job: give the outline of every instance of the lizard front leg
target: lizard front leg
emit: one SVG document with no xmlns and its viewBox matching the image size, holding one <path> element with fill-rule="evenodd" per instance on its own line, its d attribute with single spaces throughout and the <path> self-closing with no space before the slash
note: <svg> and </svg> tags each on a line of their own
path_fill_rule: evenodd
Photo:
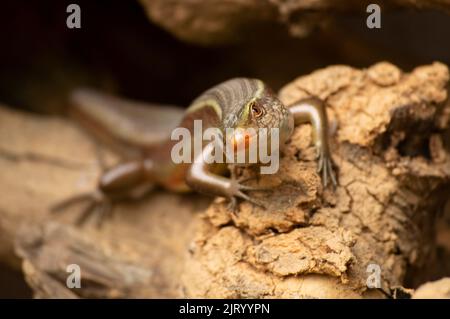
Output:
<svg viewBox="0 0 450 319">
<path fill-rule="evenodd" d="M 214 150 L 215 152 L 215 143 L 209 143 L 203 148 L 202 153 L 195 158 L 186 175 L 186 183 L 193 189 L 199 192 L 211 195 L 219 196 L 228 198 L 231 202 L 231 206 L 235 206 L 237 202 L 237 198 L 241 198 L 258 206 L 263 206 L 263 205 L 250 197 L 244 192 L 247 191 L 257 190 L 257 188 L 251 186 L 243 185 L 235 178 L 228 178 L 215 174 L 211 172 L 212 165 L 215 165 L 212 160 Z"/>
<path fill-rule="evenodd" d="M 293 116 L 295 125 L 306 123 L 311 123 L 313 127 L 313 139 L 317 148 L 318 172 L 321 173 L 322 181 L 325 187 L 327 186 L 330 179 L 334 187 L 338 186 L 333 166 L 335 166 L 330 152 L 328 138 L 328 121 L 324 104 L 322 100 L 312 97 L 300 101 L 290 106 L 289 110 Z"/>
</svg>

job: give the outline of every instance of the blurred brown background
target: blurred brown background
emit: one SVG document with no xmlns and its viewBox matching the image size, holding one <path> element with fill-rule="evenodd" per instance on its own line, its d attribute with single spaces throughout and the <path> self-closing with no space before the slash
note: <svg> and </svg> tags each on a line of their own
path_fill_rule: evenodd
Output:
<svg viewBox="0 0 450 319">
<path fill-rule="evenodd" d="M 403 9 L 382 11 L 382 29 L 367 29 L 365 7 L 361 5 L 360 14 L 339 14 L 330 26 L 314 30 L 304 39 L 290 37 L 284 25 L 273 23 L 262 26 L 263 30 L 247 33 L 240 43 L 225 46 L 203 47 L 180 42 L 167 32 L 149 22 L 142 6 L 136 1 L 76 1 L 81 7 L 81 29 L 67 29 L 66 24 L 66 6 L 73 1 L 42 1 L 8 1 L 3 3 L 0 18 L 0 101 L 19 107 L 37 111 L 60 111 L 67 91 L 75 85 L 91 85 L 117 91 L 129 97 L 150 101 L 185 105 L 206 88 L 225 79 L 238 76 L 246 76 L 262 78 L 276 89 L 297 76 L 331 64 L 346 64 L 358 67 L 365 67 L 381 60 L 387 60 L 407 70 L 436 60 L 450 64 L 450 17 L 444 13 L 433 11 L 422 11 Z"/>
<path fill-rule="evenodd" d="M 437 60 L 450 65 L 450 16 L 438 11 L 390 10 L 382 13 L 382 29 L 367 29 L 366 23 L 365 5 L 351 14 L 342 13 L 333 17 L 333 22 L 324 27 L 318 27 L 303 38 L 294 38 L 288 34 L 285 24 L 272 22 L 259 26 L 258 32 L 247 32 L 240 41 L 229 45 L 201 46 L 181 42 L 169 33 L 149 21 L 142 6 L 136 1 L 80 1 L 47 0 L 43 1 L 7 1 L 2 3 L 0 15 L 0 102 L 9 106 L 35 112 L 63 114 L 67 108 L 66 98 L 71 89 L 80 85 L 91 86 L 115 92 L 127 97 L 147 101 L 186 105 L 201 92 L 214 84 L 231 77 L 244 76 L 261 78 L 276 89 L 296 77 L 331 64 L 346 64 L 357 67 L 365 67 L 382 60 L 387 60 L 406 70 Z M 0 265 L 0 297 L 31 297 L 30 293 L 20 274 L 12 271 L 6 266 Z M 73 2 L 81 6 L 81 29 L 67 29 L 66 24 L 66 6 Z M 440 235 L 445 241 L 449 236 Z"/>
</svg>

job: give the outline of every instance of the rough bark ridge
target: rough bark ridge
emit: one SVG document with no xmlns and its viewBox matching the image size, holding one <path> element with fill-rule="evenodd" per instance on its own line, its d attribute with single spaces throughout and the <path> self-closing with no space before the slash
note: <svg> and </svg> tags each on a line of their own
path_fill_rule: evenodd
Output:
<svg viewBox="0 0 450 319">
<path fill-rule="evenodd" d="M 434 252 L 434 215 L 448 193 L 450 160 L 440 134 L 448 127 L 449 107 L 445 105 L 449 75 L 447 66 L 437 63 L 417 68 L 408 74 L 387 63 L 380 63 L 364 71 L 344 66 L 332 66 L 297 79 L 281 90 L 280 97 L 287 104 L 308 95 L 306 90 L 327 100 L 329 113 L 335 129 L 332 146 L 334 158 L 339 169 L 339 186 L 335 191 L 321 187 L 310 137 L 310 125 L 304 125 L 297 128 L 282 157 L 280 172 L 273 176 L 262 176 L 257 183 L 274 186 L 273 193 L 252 193 L 267 205 L 267 211 L 242 202 L 237 213 L 231 215 L 222 199 L 216 199 L 208 208 L 209 200 L 195 195 L 183 196 L 158 192 L 137 203 L 117 205 L 115 216 L 100 229 L 91 224 L 80 229 L 70 225 L 80 207 L 74 207 L 64 215 L 50 216 L 48 206 L 61 199 L 93 188 L 100 169 L 96 159 L 96 147 L 88 137 L 67 120 L 29 115 L 0 108 L 0 167 L 3 175 L 0 181 L 0 257 L 18 266 L 19 256 L 26 278 L 38 297 L 320 297 L 345 297 L 382 296 L 378 291 L 366 291 L 366 268 L 369 263 L 380 264 L 383 290 L 402 284 L 408 271 L 421 268 Z M 82 289 L 70 290 L 66 286 L 68 264 L 79 264 L 82 272 Z M 114 154 L 106 153 L 109 162 L 118 161 Z M 241 174 L 254 174 L 250 170 Z"/>
<path fill-rule="evenodd" d="M 321 187 L 310 139 L 310 126 L 298 127 L 282 158 L 280 172 L 274 176 L 262 176 L 259 184 L 275 186 L 273 193 L 255 193 L 254 196 L 265 203 L 268 209 L 264 210 L 246 203 L 241 204 L 239 212 L 231 214 L 221 200 L 216 200 L 203 216 L 192 253 L 184 272 L 183 281 L 186 295 L 190 297 L 356 297 L 376 293 L 367 290 L 366 281 L 369 275 L 366 271 L 369 263 L 381 266 L 382 286 L 387 293 L 393 287 L 402 285 L 407 271 L 422 267 L 434 248 L 434 219 L 436 211 L 445 200 L 441 193 L 447 189 L 450 170 L 449 156 L 443 148 L 440 131 L 448 126 L 449 108 L 442 106 L 447 97 L 446 87 L 449 77 L 447 67 L 438 63 L 418 68 L 406 75 L 389 63 L 380 63 L 366 70 L 358 70 L 344 66 L 332 66 L 297 79 L 281 90 L 280 97 L 287 104 L 306 96 L 308 92 L 327 100 L 331 117 L 338 125 L 333 151 L 333 156 L 339 168 L 339 186 L 335 192 Z"/>
</svg>

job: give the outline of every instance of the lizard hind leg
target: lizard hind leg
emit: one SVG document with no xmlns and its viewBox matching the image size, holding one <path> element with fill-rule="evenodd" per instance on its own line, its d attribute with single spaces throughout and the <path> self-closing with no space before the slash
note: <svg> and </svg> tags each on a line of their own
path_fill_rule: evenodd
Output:
<svg viewBox="0 0 450 319">
<path fill-rule="evenodd" d="M 77 218 L 76 217 L 75 223 L 77 226 L 81 226 L 85 224 L 89 218 L 94 215 L 98 212 L 97 225 L 99 227 L 101 226 L 105 218 L 111 216 L 113 205 L 112 201 L 98 190 L 95 191 L 81 194 L 70 197 L 59 202 L 50 207 L 50 212 L 54 214 L 62 212 L 67 211 L 69 207 L 79 204 L 85 203 L 85 206 Z"/>
<path fill-rule="evenodd" d="M 97 226 L 101 226 L 104 219 L 112 216 L 113 206 L 120 201 L 138 199 L 142 197 L 155 186 L 152 180 L 153 164 L 148 160 L 134 160 L 119 164 L 104 172 L 100 179 L 96 190 L 71 197 L 62 201 L 51 207 L 51 212 L 57 212 L 65 210 L 69 207 L 78 203 L 87 202 L 85 209 L 81 213 L 76 224 L 81 225 L 85 223 L 90 215 L 97 215 Z"/>
<path fill-rule="evenodd" d="M 54 214 L 62 212 L 67 211 L 69 207 L 79 204 L 85 203 L 86 207 L 82 211 L 78 217 L 76 218 L 75 223 L 78 226 L 82 226 L 88 219 L 92 215 L 97 211 L 99 211 L 103 214 L 105 210 L 104 206 L 106 205 L 109 211 L 112 211 L 112 202 L 98 189 L 93 191 L 71 196 L 56 203 L 50 206 L 50 212 Z M 106 172 L 107 168 L 106 160 L 101 148 L 97 141 L 94 141 L 95 145 L 95 153 L 98 164 L 102 172 Z M 100 226 L 102 222 L 101 221 L 96 224 Z"/>
<path fill-rule="evenodd" d="M 69 207 L 75 204 L 83 202 L 88 202 L 92 201 L 92 194 L 90 191 L 89 193 L 85 193 L 76 195 L 65 199 L 54 204 L 50 207 L 50 211 L 53 213 L 57 213 L 65 210 Z"/>
</svg>

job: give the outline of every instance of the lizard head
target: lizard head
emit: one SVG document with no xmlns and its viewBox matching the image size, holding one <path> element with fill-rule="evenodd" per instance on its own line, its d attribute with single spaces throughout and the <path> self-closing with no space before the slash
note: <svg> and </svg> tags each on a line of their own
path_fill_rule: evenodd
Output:
<svg viewBox="0 0 450 319">
<path fill-rule="evenodd" d="M 273 146 L 281 148 L 292 134 L 294 126 L 294 121 L 291 113 L 268 87 L 264 86 L 260 94 L 243 103 L 238 116 L 238 120 L 235 122 L 234 131 L 229 141 L 237 151 L 240 147 L 247 150 L 252 142 L 257 141 L 258 148 L 265 147 L 265 154 L 271 155 Z M 265 139 L 265 143 L 261 144 L 260 139 Z M 272 142 L 276 139 L 276 145 Z"/>
</svg>

